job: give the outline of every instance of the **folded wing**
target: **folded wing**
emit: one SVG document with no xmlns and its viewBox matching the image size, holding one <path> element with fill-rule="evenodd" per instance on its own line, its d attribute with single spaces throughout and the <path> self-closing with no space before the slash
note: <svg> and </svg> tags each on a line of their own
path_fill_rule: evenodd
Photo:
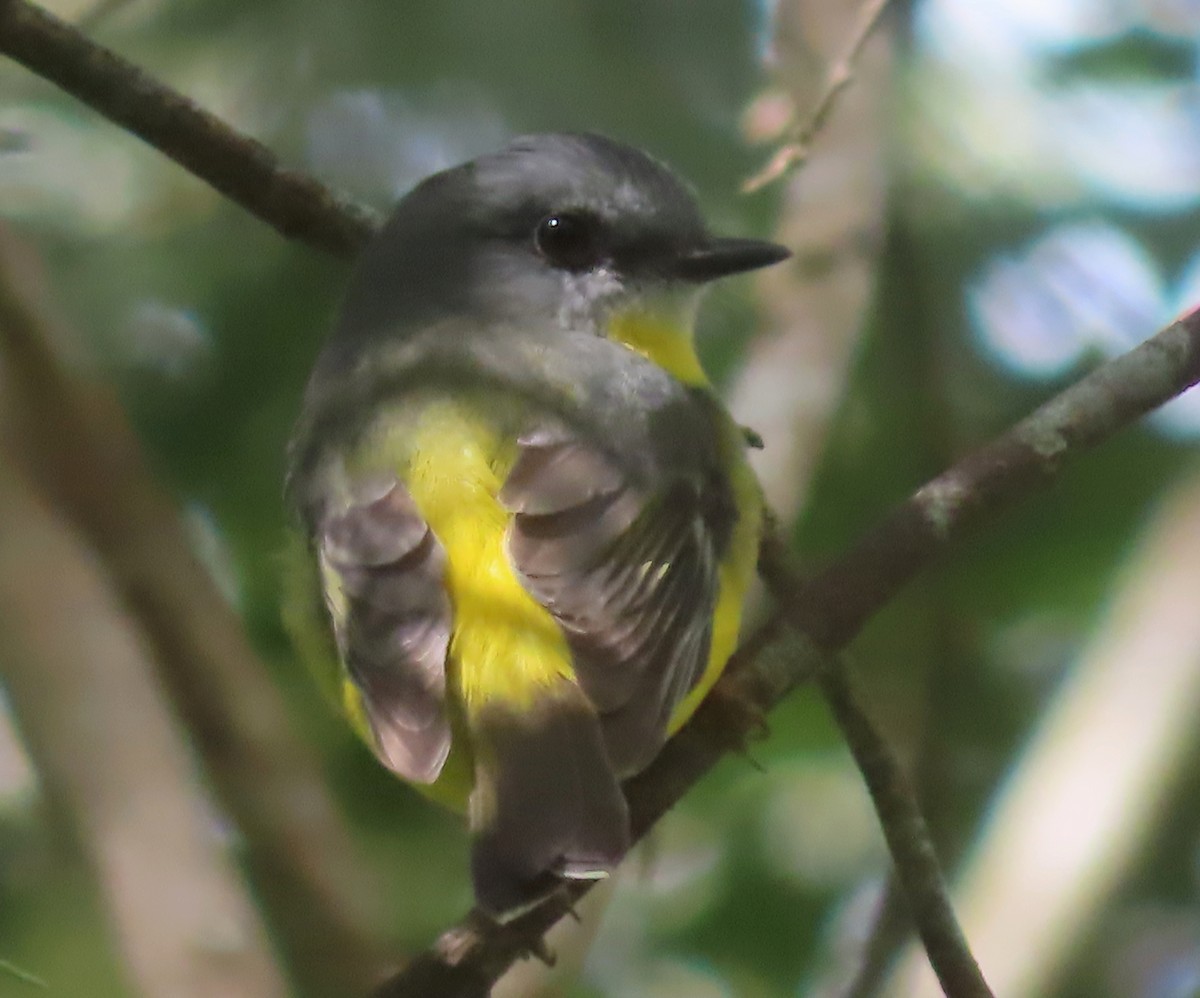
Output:
<svg viewBox="0 0 1200 998">
<path fill-rule="evenodd" d="M 359 690 L 379 759 L 396 773 L 414 782 L 431 783 L 438 777 L 450 748 L 450 730 L 445 711 L 445 668 L 452 613 L 443 583 L 445 554 L 401 482 L 388 474 L 356 481 L 347 502 L 325 514 L 318 526 L 317 541 L 337 644 L 350 677 Z"/>
<path fill-rule="evenodd" d="M 645 767 L 662 746 L 673 710 L 700 678 L 707 664 L 718 584 L 718 560 L 732 523 L 733 505 L 725 479 L 715 472 L 671 473 L 652 483 L 640 482 L 599 446 L 558 431 L 538 431 L 521 438 L 519 455 L 499 498 L 514 515 L 508 539 L 512 565 L 528 591 L 552 613 L 568 638 L 578 682 L 599 715 L 605 743 L 615 771 L 623 778 Z"/>
</svg>

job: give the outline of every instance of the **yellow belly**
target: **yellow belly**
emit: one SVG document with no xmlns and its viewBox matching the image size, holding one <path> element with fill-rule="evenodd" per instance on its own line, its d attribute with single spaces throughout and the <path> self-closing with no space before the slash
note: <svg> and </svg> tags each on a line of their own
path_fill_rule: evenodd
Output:
<svg viewBox="0 0 1200 998">
<path fill-rule="evenodd" d="M 450 403 L 438 403 L 426 409 L 416 439 L 411 442 L 413 456 L 405 481 L 415 502 L 448 555 L 446 579 L 454 610 L 450 650 L 450 688 L 467 712 L 486 699 L 498 698 L 521 707 L 528 706 L 539 688 L 573 676 L 566 639 L 551 614 L 529 595 L 511 568 L 505 548 L 505 536 L 510 516 L 496 498 L 515 458 L 515 442 L 500 439 L 484 419 Z"/>
<path fill-rule="evenodd" d="M 407 455 L 396 469 L 446 554 L 446 583 L 453 610 L 447 666 L 447 705 L 453 734 L 451 753 L 437 781 L 417 788 L 437 801 L 456 810 L 464 810 L 473 781 L 473 762 L 466 719 L 483 702 L 505 701 L 519 708 L 529 706 L 540 688 L 573 675 L 566 639 L 551 614 L 531 597 L 513 573 L 505 549 L 505 534 L 510 515 L 496 498 L 516 456 L 516 442 L 480 413 L 480 407 L 443 399 L 424 406 L 418 419 L 379 420 L 380 431 L 357 448 L 363 455 Z M 343 673 L 340 692 L 342 705 L 360 735 L 371 740 L 358 689 Z"/>
<path fill-rule="evenodd" d="M 410 455 L 398 469 L 416 503 L 447 555 L 446 581 L 454 612 L 447 667 L 447 703 L 453 734 L 451 753 L 436 783 L 417 788 L 444 805 L 463 811 L 472 785 L 472 758 L 465 718 L 482 703 L 498 700 L 526 707 L 541 688 L 574 675 L 566 639 L 551 614 L 528 594 L 513 572 L 504 545 L 510 515 L 496 498 L 517 454 L 511 433 L 503 433 L 476 408 L 446 400 L 428 404 L 414 427 L 412 420 L 380 420 L 378 438 L 361 442 L 358 452 L 364 455 Z M 710 657 L 702 679 L 674 711 L 668 727 L 672 734 L 687 720 L 719 676 L 736 644 L 744 596 L 754 572 L 761 518 L 758 486 L 744 459 L 738 428 L 729 420 L 721 441 L 740 514 L 720 574 Z M 340 703 L 360 736 L 371 741 L 358 689 L 330 657 L 333 645 L 326 639 L 319 670 L 337 676 Z M 311 624 L 291 622 L 302 648 L 313 648 Z M 363 462 L 378 468 L 377 459 Z"/>
</svg>

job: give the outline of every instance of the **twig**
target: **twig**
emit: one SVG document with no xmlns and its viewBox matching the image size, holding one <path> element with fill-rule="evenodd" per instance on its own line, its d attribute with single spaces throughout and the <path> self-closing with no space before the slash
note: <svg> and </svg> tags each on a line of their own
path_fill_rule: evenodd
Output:
<svg viewBox="0 0 1200 998">
<path fill-rule="evenodd" d="M 993 998 L 954 915 L 944 879 L 927 828 L 899 762 L 863 710 L 852 687 L 848 669 L 836 662 L 835 667 L 821 671 L 817 681 L 865 780 L 884 833 L 906 901 L 931 964 L 946 995 L 955 998 Z"/>
<path fill-rule="evenodd" d="M 49 990 L 49 984 L 42 978 L 17 966 L 10 961 L 0 958 L 0 973 L 6 974 L 20 982 L 44 990 Z"/>
<path fill-rule="evenodd" d="M 284 235 L 340 257 L 351 257 L 371 234 L 378 222 L 373 213 L 339 196 L 309 176 L 282 168 L 273 153 L 258 141 L 244 135 L 108 49 L 88 40 L 81 32 L 25 0 L 0 0 L 0 51 L 65 90 L 113 122 L 132 132 Z"/>
<path fill-rule="evenodd" d="M 743 183 L 743 192 L 751 193 L 780 178 L 789 170 L 799 168 L 808 157 L 812 142 L 830 116 L 841 94 L 853 82 L 856 63 L 868 39 L 884 13 L 889 0 L 866 0 L 859 13 L 846 49 L 840 57 L 831 64 L 823 89 L 807 118 L 792 130 L 792 139 L 780 147 L 760 170 Z"/>
<path fill-rule="evenodd" d="M 880 29 L 856 63 L 856 86 L 822 130 L 822 140 L 802 172 L 781 189 L 773 237 L 793 251 L 792 263 L 764 272 L 754 281 L 761 318 L 726 394 L 731 409 L 769 443 L 766 448 L 748 455 L 772 509 L 786 522 L 795 522 L 808 499 L 813 474 L 826 449 L 828 432 L 841 402 L 850 366 L 871 324 L 864 321 L 874 299 L 887 222 L 886 136 L 879 127 L 893 74 L 891 33 Z M 788 96 L 770 92 L 757 100 L 763 106 L 785 99 L 793 108 L 807 105 L 813 92 L 810 39 L 843 38 L 859 10 L 845 0 L 791 0 L 776 6 L 774 49 L 777 74 Z M 743 134 L 751 134 L 751 119 L 764 115 L 748 110 Z"/>
<path fill-rule="evenodd" d="M 956 881 L 956 900 L 978 956 L 994 967 L 993 984 L 1003 995 L 1047 995 L 1069 991 L 1078 953 L 1112 911 L 1112 902 L 1146 866 L 1147 853 L 1192 810 L 1200 739 L 1200 669 L 1200 621 L 1194 596 L 1200 588 L 1200 478 L 1193 469 L 1158 499 L 1124 558 L 1115 583 L 1106 596 L 1107 608 L 1044 710 L 1021 755 L 990 802 L 987 818 Z M 908 955 L 885 993 L 891 995 L 928 995 L 935 990 L 917 951 Z"/>
</svg>

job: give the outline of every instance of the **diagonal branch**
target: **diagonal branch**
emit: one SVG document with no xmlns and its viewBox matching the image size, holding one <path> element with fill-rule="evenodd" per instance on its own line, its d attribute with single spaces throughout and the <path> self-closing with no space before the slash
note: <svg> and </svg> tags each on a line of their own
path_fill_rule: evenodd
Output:
<svg viewBox="0 0 1200 998">
<path fill-rule="evenodd" d="M 992 998 L 992 993 L 985 982 L 954 914 L 943 874 L 914 793 L 896 756 L 862 709 L 844 663 L 836 662 L 818 676 L 818 683 L 866 783 L 893 859 L 897 878 L 929 960 L 945 994 L 954 998 Z"/>
<path fill-rule="evenodd" d="M 1200 381 L 1200 310 L 1193 310 L 1132 350 L 1103 364 L 1004 433 L 920 488 L 864 535 L 851 549 L 799 587 L 794 576 L 769 562 L 763 569 L 774 594 L 793 622 L 823 647 L 840 648 L 850 641 L 867 621 L 914 576 L 970 529 L 1052 481 L 1068 462 Z"/>
<path fill-rule="evenodd" d="M 107 118 L 136 135 L 284 235 L 340 257 L 352 257 L 379 223 L 372 212 L 343 198 L 308 175 L 281 167 L 275 155 L 258 141 L 244 135 L 112 51 L 87 39 L 80 31 L 25 0 L 0 0 L 0 51 L 80 100 Z"/>
</svg>

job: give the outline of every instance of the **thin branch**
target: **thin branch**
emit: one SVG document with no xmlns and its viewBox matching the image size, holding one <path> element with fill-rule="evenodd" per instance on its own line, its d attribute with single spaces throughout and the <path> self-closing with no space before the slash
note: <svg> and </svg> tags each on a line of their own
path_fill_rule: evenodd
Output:
<svg viewBox="0 0 1200 998">
<path fill-rule="evenodd" d="M 1061 682 L 988 808 L 988 816 L 956 881 L 956 899 L 977 953 L 994 968 L 994 985 L 1003 995 L 1047 995 L 1070 990 L 1079 954 L 1110 914 L 1114 895 L 1121 896 L 1158 841 L 1190 811 L 1200 740 L 1200 616 L 1196 612 L 1196 594 L 1200 589 L 1200 478 L 1194 468 L 1154 503 L 1105 600 L 1107 609 Z M 910 953 L 891 979 L 888 995 L 927 995 L 936 987 L 924 973 L 919 952 Z"/>
<path fill-rule="evenodd" d="M 834 662 L 834 668 L 823 670 L 817 681 L 864 778 L 895 864 L 896 874 L 930 962 L 946 995 L 955 998 L 993 998 L 956 919 L 926 824 L 900 764 L 861 707 L 844 664 Z"/>
<path fill-rule="evenodd" d="M 353 257 L 379 223 L 373 213 L 343 198 L 306 174 L 282 168 L 274 154 L 258 141 L 244 135 L 108 49 L 88 40 L 80 31 L 25 0 L 0 0 L 0 51 L 83 102 L 110 120 L 133 133 L 287 237 L 344 258 Z"/>
<path fill-rule="evenodd" d="M 794 522 L 808 499 L 812 477 L 826 446 L 829 429 L 841 402 L 849 368 L 869 327 L 866 318 L 874 300 L 887 223 L 886 133 L 880 127 L 894 74 L 890 25 L 882 25 L 856 64 L 856 83 L 822 130 L 822 140 L 804 167 L 780 191 L 773 238 L 793 250 L 792 264 L 765 271 L 754 280 L 760 319 L 726 395 L 732 412 L 770 443 L 766 449 L 748 455 L 767 499 L 784 522 Z M 817 40 L 844 37 L 859 11 L 844 0 L 792 0 L 776 6 L 773 46 L 776 73 L 787 94 L 768 90 L 746 112 L 743 133 L 749 137 L 757 119 L 771 117 L 762 109 L 783 100 L 793 108 L 807 106 L 821 84 L 808 69 Z"/>
<path fill-rule="evenodd" d="M 743 192 L 751 193 L 782 177 L 786 172 L 799 168 L 808 158 L 812 143 L 829 118 L 843 92 L 854 80 L 856 64 L 866 43 L 881 19 L 889 0 L 866 0 L 859 13 L 845 51 L 830 66 L 823 89 L 806 119 L 792 129 L 792 139 L 779 148 L 759 171 L 744 182 Z"/>
<path fill-rule="evenodd" d="M 21 983 L 43 990 L 49 990 L 49 984 L 44 979 L 21 968 L 7 960 L 0 958 L 0 974 L 6 974 Z"/>
</svg>

